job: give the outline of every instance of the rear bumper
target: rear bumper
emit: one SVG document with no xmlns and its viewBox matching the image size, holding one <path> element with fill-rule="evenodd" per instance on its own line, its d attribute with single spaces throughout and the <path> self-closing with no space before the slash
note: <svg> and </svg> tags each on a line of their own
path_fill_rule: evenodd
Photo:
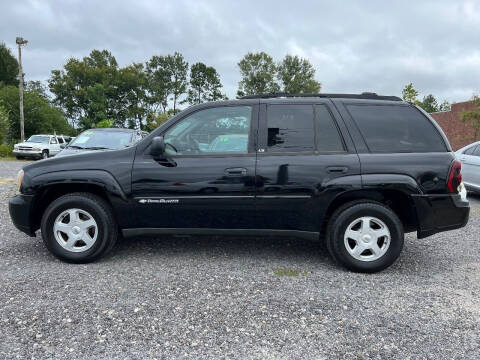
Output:
<svg viewBox="0 0 480 360">
<path fill-rule="evenodd" d="M 11 219 L 16 228 L 30 236 L 35 236 L 35 232 L 32 228 L 31 215 L 31 211 L 33 199 L 33 196 L 20 194 L 11 198 L 9 202 L 9 211 Z"/>
<path fill-rule="evenodd" d="M 470 208 L 468 200 L 463 200 L 460 194 L 444 194 L 440 195 L 411 195 L 415 204 L 417 218 L 418 222 L 417 233 L 417 238 L 424 238 L 440 232 L 456 229 L 463 227 L 468 223 Z"/>
</svg>

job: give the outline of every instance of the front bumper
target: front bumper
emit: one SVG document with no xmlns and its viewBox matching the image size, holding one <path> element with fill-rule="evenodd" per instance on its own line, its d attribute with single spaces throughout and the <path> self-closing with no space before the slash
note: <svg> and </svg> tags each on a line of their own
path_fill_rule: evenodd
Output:
<svg viewBox="0 0 480 360">
<path fill-rule="evenodd" d="M 32 205 L 33 201 L 33 196 L 20 194 L 11 198 L 9 202 L 9 211 L 11 219 L 16 228 L 30 236 L 35 236 L 35 232 L 32 227 L 31 214 Z"/>
<path fill-rule="evenodd" d="M 470 208 L 468 200 L 459 194 L 443 194 L 441 195 L 412 195 L 415 206 L 418 223 L 417 232 L 417 236 L 419 239 L 427 237 L 440 232 L 456 229 L 463 227 L 468 223 Z"/>
<path fill-rule="evenodd" d="M 13 153 L 14 156 L 24 157 L 37 158 L 41 158 L 42 156 L 42 151 L 34 151 L 18 150 L 14 150 Z"/>
</svg>

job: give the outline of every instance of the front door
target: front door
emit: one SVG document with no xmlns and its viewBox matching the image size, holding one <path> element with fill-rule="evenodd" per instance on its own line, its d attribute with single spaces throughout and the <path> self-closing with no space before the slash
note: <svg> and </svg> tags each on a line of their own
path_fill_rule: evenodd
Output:
<svg viewBox="0 0 480 360">
<path fill-rule="evenodd" d="M 328 203 L 341 191 L 343 186 L 347 189 L 360 185 L 360 176 L 360 169 L 358 156 L 348 143 L 340 135 L 338 123 L 334 119 L 334 108 L 329 106 L 329 100 L 320 100 L 316 103 L 277 103 L 262 105 L 260 114 L 259 145 L 257 164 L 257 220 L 259 228 L 319 232 Z M 345 181 L 339 180 L 344 177 Z"/>
<path fill-rule="evenodd" d="M 136 204 L 136 215 L 141 227 L 152 228 L 197 228 L 242 229 L 253 227 L 255 219 L 255 166 L 256 160 L 255 141 L 258 118 L 258 105 L 226 106 L 206 108 L 188 114 L 157 135 L 162 135 L 166 144 L 166 153 L 160 158 L 155 158 L 149 154 L 148 146 L 142 153 L 137 153 L 134 163 L 132 177 L 132 187 L 133 197 Z"/>
</svg>

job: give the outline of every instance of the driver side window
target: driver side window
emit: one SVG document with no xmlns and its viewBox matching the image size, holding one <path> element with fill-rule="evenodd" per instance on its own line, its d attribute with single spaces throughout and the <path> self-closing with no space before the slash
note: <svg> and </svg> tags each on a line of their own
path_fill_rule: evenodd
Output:
<svg viewBox="0 0 480 360">
<path fill-rule="evenodd" d="M 176 124 L 165 133 L 164 138 L 166 145 L 166 152 L 171 155 L 195 155 L 218 154 L 243 154 L 248 152 L 248 145 L 252 110 L 250 106 L 240 106 L 230 107 L 226 106 L 222 107 L 212 108 L 198 111 L 185 118 Z"/>
</svg>

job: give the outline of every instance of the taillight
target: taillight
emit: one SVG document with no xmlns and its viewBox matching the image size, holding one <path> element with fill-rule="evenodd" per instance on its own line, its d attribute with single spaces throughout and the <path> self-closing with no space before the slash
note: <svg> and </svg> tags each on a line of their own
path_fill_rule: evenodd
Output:
<svg viewBox="0 0 480 360">
<path fill-rule="evenodd" d="M 458 187 L 461 183 L 462 181 L 461 166 L 461 162 L 458 160 L 454 160 L 452 164 L 449 172 L 447 186 L 449 194 L 450 193 L 458 193 Z"/>
</svg>

